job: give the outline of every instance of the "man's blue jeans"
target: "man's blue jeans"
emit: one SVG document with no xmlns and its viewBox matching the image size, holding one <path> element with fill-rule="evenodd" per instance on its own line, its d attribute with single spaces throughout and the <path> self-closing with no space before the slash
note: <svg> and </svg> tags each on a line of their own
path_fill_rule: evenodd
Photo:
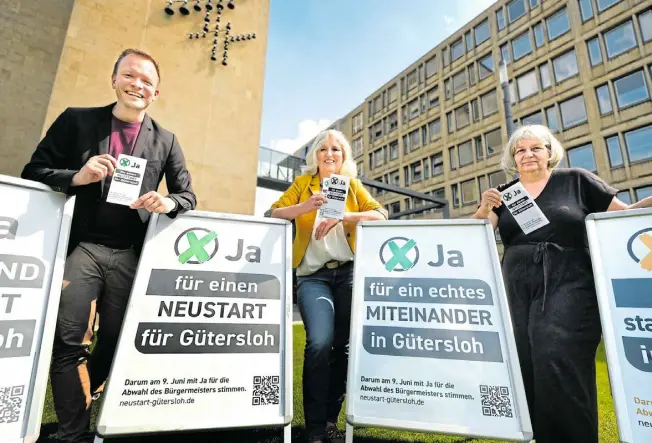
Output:
<svg viewBox="0 0 652 443">
<path fill-rule="evenodd" d="M 326 433 L 326 421 L 336 423 L 345 396 L 348 358 L 353 274 L 353 263 L 351 262 L 334 269 L 323 268 L 310 275 L 298 277 L 297 287 L 299 308 L 306 331 L 306 342 L 303 373 L 303 398 L 306 429 L 309 441 L 323 439 Z"/>
</svg>

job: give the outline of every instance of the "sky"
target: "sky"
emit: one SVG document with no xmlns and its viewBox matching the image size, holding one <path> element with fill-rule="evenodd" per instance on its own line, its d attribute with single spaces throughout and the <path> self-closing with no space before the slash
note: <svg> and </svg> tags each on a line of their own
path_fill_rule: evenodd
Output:
<svg viewBox="0 0 652 443">
<path fill-rule="evenodd" d="M 495 0 L 271 0 L 271 4 L 265 74 L 262 125 L 260 145 L 292 154 L 321 130 L 365 101 L 368 96 L 490 6 Z"/>
</svg>

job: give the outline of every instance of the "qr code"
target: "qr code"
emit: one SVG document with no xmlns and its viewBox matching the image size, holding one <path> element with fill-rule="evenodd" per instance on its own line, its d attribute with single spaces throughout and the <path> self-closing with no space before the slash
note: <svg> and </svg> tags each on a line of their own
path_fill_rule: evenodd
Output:
<svg viewBox="0 0 652 443">
<path fill-rule="evenodd" d="M 502 386 L 480 385 L 480 390 L 483 415 L 488 416 L 513 418 L 512 402 L 511 401 L 508 387 Z"/>
<path fill-rule="evenodd" d="M 24 385 L 19 386 L 0 387 L 0 424 L 13 423 L 18 422 L 22 405 L 24 390 Z"/>
<path fill-rule="evenodd" d="M 279 400 L 280 376 L 253 376 L 253 384 L 252 405 L 256 406 L 263 405 L 279 405 Z"/>
</svg>

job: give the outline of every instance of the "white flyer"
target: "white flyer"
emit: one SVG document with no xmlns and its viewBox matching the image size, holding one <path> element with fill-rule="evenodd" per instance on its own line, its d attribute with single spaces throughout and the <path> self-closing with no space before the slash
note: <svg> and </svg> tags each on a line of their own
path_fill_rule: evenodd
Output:
<svg viewBox="0 0 652 443">
<path fill-rule="evenodd" d="M 342 220 L 344 216 L 346 200 L 349 188 L 350 181 L 350 177 L 340 175 L 332 174 L 329 178 L 325 179 L 321 190 L 328 200 L 320 209 L 318 214 L 320 218 L 329 218 Z"/>
<path fill-rule="evenodd" d="M 548 224 L 549 221 L 540 209 L 534 200 L 520 182 L 517 182 L 505 190 L 501 194 L 503 202 L 526 235 Z"/>
<path fill-rule="evenodd" d="M 129 206 L 140 197 L 141 187 L 147 162 L 146 159 L 120 154 L 117 160 L 117 167 L 114 171 L 106 202 Z"/>
</svg>

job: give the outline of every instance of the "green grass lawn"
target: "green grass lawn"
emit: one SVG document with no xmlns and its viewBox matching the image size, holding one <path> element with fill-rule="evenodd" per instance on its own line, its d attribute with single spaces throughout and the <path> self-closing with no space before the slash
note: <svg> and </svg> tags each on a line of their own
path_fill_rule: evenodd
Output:
<svg viewBox="0 0 652 443">
<path fill-rule="evenodd" d="M 619 442 L 612 399 L 610 391 L 604 349 L 602 344 L 599 349 L 596 361 L 597 365 L 597 380 L 599 400 L 600 441 L 606 443 Z M 248 431 L 186 434 L 175 436 L 170 436 L 164 439 L 160 437 L 121 439 L 110 440 L 125 442 L 130 441 L 139 442 L 150 441 L 154 442 L 168 441 L 172 442 L 205 441 L 236 442 L 240 443 L 267 442 L 281 442 L 279 432 L 261 430 L 252 432 Z M 356 429 L 354 440 L 362 443 L 387 442 L 455 442 L 482 443 L 496 440 L 484 440 L 472 439 L 380 429 Z M 299 441 L 304 422 L 301 388 L 302 380 L 303 352 L 305 341 L 304 328 L 300 325 L 294 325 L 294 402 L 293 441 Z M 45 404 L 41 434 L 39 443 L 52 442 L 56 431 L 56 420 L 50 389 L 48 393 Z M 340 417 L 340 426 L 343 430 L 345 424 L 343 411 Z M 93 421 L 99 408 L 95 404 L 93 412 Z"/>
</svg>

